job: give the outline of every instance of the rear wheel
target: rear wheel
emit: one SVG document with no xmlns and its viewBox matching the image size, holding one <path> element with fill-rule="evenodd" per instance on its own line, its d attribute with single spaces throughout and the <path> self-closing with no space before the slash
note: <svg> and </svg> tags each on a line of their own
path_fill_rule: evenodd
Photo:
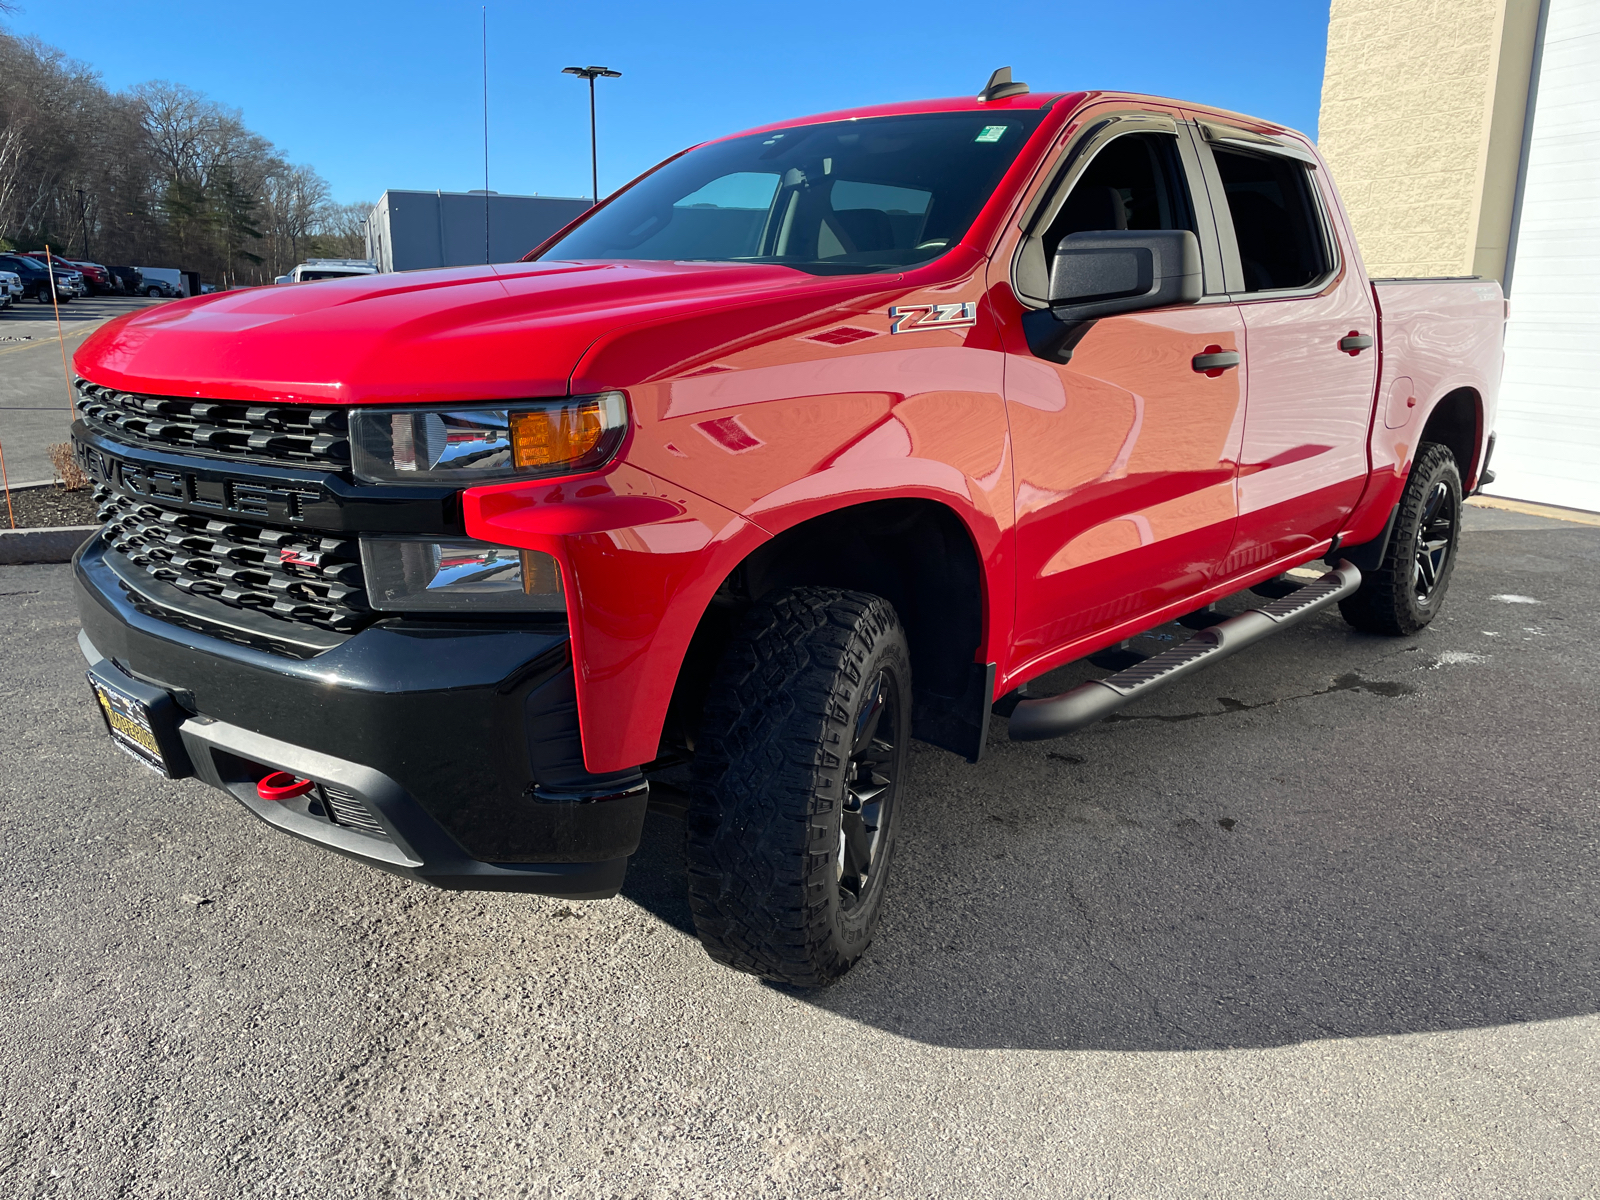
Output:
<svg viewBox="0 0 1600 1200">
<path fill-rule="evenodd" d="M 1365 577 L 1358 592 L 1340 603 L 1341 613 L 1351 625 L 1364 631 L 1392 636 L 1415 634 L 1428 624 L 1440 610 L 1452 576 L 1459 539 L 1463 501 L 1459 471 L 1453 454 L 1443 445 L 1423 443 L 1405 486 L 1388 547 L 1378 568 Z"/>
<path fill-rule="evenodd" d="M 873 594 L 803 586 L 752 606 L 719 666 L 703 715 L 693 770 L 693 796 L 686 821 L 690 901 L 698 934 L 710 957 L 731 967 L 794 986 L 821 986 L 843 975 L 869 945 L 877 926 L 897 825 L 897 794 L 904 777 L 910 731 L 911 681 L 908 644 L 892 605 Z"/>
</svg>

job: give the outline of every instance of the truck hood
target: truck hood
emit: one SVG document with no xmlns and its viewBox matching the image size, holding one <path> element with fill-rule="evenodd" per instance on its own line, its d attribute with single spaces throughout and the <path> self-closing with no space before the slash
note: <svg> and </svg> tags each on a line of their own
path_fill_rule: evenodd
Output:
<svg viewBox="0 0 1600 1200">
<path fill-rule="evenodd" d="M 630 262 L 519 263 L 401 273 L 227 292 L 149 308 L 110 322 L 91 336 L 73 357 L 78 372 L 95 383 L 150 394 L 255 402 L 304 402 L 341 405 L 514 399 L 566 394 L 570 377 L 583 352 L 606 331 L 678 312 L 817 291 L 819 304 L 836 302 L 842 289 L 880 288 L 893 277 L 821 278 L 773 265 Z"/>
</svg>

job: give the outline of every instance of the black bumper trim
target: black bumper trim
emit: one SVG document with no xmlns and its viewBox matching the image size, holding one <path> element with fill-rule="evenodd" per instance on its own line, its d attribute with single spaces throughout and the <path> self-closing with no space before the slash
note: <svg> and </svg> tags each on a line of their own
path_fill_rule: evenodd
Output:
<svg viewBox="0 0 1600 1200">
<path fill-rule="evenodd" d="M 103 657 L 125 674 L 171 693 L 185 712 L 185 738 L 214 739 L 223 726 L 260 738 L 253 753 L 217 748 L 258 765 L 284 769 L 358 794 L 377 815 L 391 810 L 349 771 L 369 770 L 392 784 L 406 819 L 390 818 L 392 840 L 427 868 L 387 865 L 464 886 L 602 893 L 620 867 L 606 866 L 597 885 L 579 888 L 568 878 L 600 863 L 621 863 L 637 848 L 648 800 L 638 771 L 592 775 L 584 771 L 573 688 L 570 646 L 564 625 L 384 619 L 313 659 L 287 658 L 184 629 L 139 611 L 108 566 L 99 539 L 93 539 L 76 557 L 79 612 L 90 659 Z M 211 782 L 250 784 L 233 763 L 233 780 L 213 761 Z M 344 764 L 345 776 L 320 770 L 324 761 Z M 371 862 L 370 842 L 351 843 Z M 338 850 L 338 838 L 316 838 Z"/>
<path fill-rule="evenodd" d="M 185 719 L 177 729 L 198 779 L 232 796 L 260 820 L 288 834 L 403 877 L 446 889 L 519 891 L 583 900 L 611 898 L 622 887 L 628 856 L 594 862 L 558 863 L 491 863 L 472 858 L 454 841 L 402 786 L 381 771 L 206 717 L 196 716 Z M 379 837 L 314 817 L 292 805 L 260 799 L 255 788 L 255 773 L 242 769 L 246 763 L 288 772 L 347 792 L 375 817 L 385 836 Z M 86 634 L 79 633 L 79 647 L 93 669 L 126 675 L 101 655 Z M 637 807 L 641 823 L 648 791 L 641 791 L 622 807 Z M 625 821 L 629 814 L 619 810 L 614 815 Z"/>
</svg>

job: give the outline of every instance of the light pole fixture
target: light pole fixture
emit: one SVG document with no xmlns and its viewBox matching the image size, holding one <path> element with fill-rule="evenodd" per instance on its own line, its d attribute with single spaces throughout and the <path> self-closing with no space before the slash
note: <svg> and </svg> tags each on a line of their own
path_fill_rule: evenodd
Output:
<svg viewBox="0 0 1600 1200">
<path fill-rule="evenodd" d="M 600 78 L 620 78 L 622 73 L 604 66 L 570 66 L 563 69 L 563 73 L 574 75 L 587 80 L 589 85 L 591 125 L 591 151 L 592 185 L 594 203 L 598 204 L 598 183 L 595 105 L 595 79 Z"/>
</svg>

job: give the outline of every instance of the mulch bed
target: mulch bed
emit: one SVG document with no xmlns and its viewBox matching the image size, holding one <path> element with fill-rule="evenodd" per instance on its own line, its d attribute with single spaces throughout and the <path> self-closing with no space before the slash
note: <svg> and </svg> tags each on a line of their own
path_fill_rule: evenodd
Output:
<svg viewBox="0 0 1600 1200">
<path fill-rule="evenodd" d="M 82 526 L 99 524 L 91 491 L 87 486 L 74 492 L 53 485 L 10 490 L 11 514 L 7 511 L 0 497 L 0 529 L 11 528 L 11 517 L 14 512 L 16 528 L 36 528 Z"/>
</svg>

